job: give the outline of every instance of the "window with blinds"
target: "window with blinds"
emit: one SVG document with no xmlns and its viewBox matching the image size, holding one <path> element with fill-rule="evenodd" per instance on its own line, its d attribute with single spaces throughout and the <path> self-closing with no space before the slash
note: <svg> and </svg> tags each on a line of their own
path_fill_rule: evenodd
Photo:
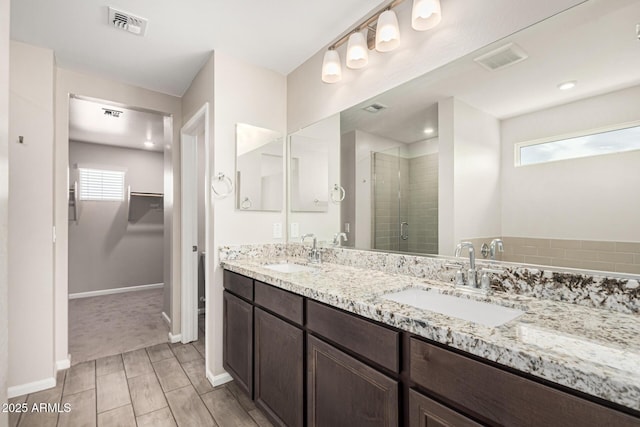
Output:
<svg viewBox="0 0 640 427">
<path fill-rule="evenodd" d="M 108 201 L 124 201 L 124 183 L 125 171 L 119 171 L 83 168 L 79 168 L 79 200 Z"/>
</svg>

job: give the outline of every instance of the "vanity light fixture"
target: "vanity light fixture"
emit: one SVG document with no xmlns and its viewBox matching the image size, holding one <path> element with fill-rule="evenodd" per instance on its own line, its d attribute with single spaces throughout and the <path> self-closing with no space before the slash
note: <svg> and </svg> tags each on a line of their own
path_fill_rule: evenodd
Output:
<svg viewBox="0 0 640 427">
<path fill-rule="evenodd" d="M 145 141 L 144 144 L 145 147 L 149 149 L 153 148 L 156 145 L 151 141 Z"/>
<path fill-rule="evenodd" d="M 375 49 L 380 52 L 388 52 L 397 48 L 400 43 L 400 32 L 397 17 L 394 11 L 390 10 L 383 11 L 378 18 L 375 42 Z"/>
<path fill-rule="evenodd" d="M 417 31 L 424 31 L 432 28 L 439 24 L 441 20 L 441 11 L 440 0 L 413 0 L 412 17 L 412 28 Z"/>
<path fill-rule="evenodd" d="M 400 43 L 400 30 L 397 15 L 392 9 L 402 3 L 405 0 L 392 0 L 328 47 L 328 51 L 324 55 L 321 74 L 323 83 L 337 83 L 342 77 L 340 57 L 336 49 L 348 42 L 346 56 L 346 66 L 351 69 L 359 69 L 365 67 L 368 62 L 369 51 L 374 49 L 380 52 L 388 52 L 397 48 Z M 413 0 L 411 20 L 413 28 L 418 31 L 428 30 L 436 26 L 441 20 L 441 11 L 440 0 Z"/>
<path fill-rule="evenodd" d="M 563 91 L 572 89 L 576 86 L 577 82 L 574 80 L 570 81 L 568 81 L 561 83 L 557 86 L 559 88 L 557 89 L 563 90 Z"/>
<path fill-rule="evenodd" d="M 334 49 L 330 49 L 325 53 L 323 61 L 322 70 L 322 80 L 327 83 L 334 83 L 340 80 L 342 75 L 340 58 L 338 52 Z"/>
<path fill-rule="evenodd" d="M 346 67 L 353 69 L 360 69 L 367 65 L 368 61 L 368 51 L 366 38 L 361 31 L 357 31 L 349 36 L 347 48 L 346 61 Z"/>
</svg>

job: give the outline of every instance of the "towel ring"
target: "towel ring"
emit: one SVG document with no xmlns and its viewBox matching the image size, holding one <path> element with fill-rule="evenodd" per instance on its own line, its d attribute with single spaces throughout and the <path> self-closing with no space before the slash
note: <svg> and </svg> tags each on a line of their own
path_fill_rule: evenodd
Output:
<svg viewBox="0 0 640 427">
<path fill-rule="evenodd" d="M 345 199 L 346 193 L 345 188 L 337 184 L 334 184 L 334 186 L 331 192 L 331 198 L 332 202 L 336 203 L 340 203 L 341 202 Z M 335 197 L 336 195 L 336 191 L 337 193 L 337 197 Z"/>
<path fill-rule="evenodd" d="M 230 195 L 233 191 L 233 183 L 231 179 L 223 173 L 221 172 L 215 176 L 214 181 L 211 185 L 211 188 L 214 194 L 219 198 L 224 198 Z M 224 192 L 218 192 L 215 187 L 216 182 L 215 181 L 224 183 L 226 187 Z"/>
<path fill-rule="evenodd" d="M 247 197 L 245 197 L 243 201 L 241 203 L 240 208 L 244 210 L 250 209 L 252 206 L 252 204 L 251 200 Z"/>
</svg>

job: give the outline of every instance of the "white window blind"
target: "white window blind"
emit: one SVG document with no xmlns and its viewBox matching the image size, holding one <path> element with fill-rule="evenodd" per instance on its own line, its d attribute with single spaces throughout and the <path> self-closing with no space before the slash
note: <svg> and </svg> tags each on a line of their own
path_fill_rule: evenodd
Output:
<svg viewBox="0 0 640 427">
<path fill-rule="evenodd" d="M 80 189 L 79 200 L 121 201 L 124 201 L 124 180 L 125 172 L 121 171 L 108 170 L 84 168 L 79 168 L 79 191 Z"/>
</svg>

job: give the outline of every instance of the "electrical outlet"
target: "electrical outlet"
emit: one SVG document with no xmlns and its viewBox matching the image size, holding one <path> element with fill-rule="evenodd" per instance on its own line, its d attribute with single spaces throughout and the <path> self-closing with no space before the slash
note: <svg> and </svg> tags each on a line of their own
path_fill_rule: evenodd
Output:
<svg viewBox="0 0 640 427">
<path fill-rule="evenodd" d="M 291 223 L 291 238 L 298 238 L 300 237 L 299 230 L 299 224 L 297 223 Z"/>
<path fill-rule="evenodd" d="M 281 239 L 282 237 L 282 223 L 278 222 L 274 223 L 273 224 L 272 237 L 277 239 Z"/>
<path fill-rule="evenodd" d="M 350 231 L 350 223 L 345 223 L 344 226 L 344 232 L 349 233 Z"/>
</svg>

